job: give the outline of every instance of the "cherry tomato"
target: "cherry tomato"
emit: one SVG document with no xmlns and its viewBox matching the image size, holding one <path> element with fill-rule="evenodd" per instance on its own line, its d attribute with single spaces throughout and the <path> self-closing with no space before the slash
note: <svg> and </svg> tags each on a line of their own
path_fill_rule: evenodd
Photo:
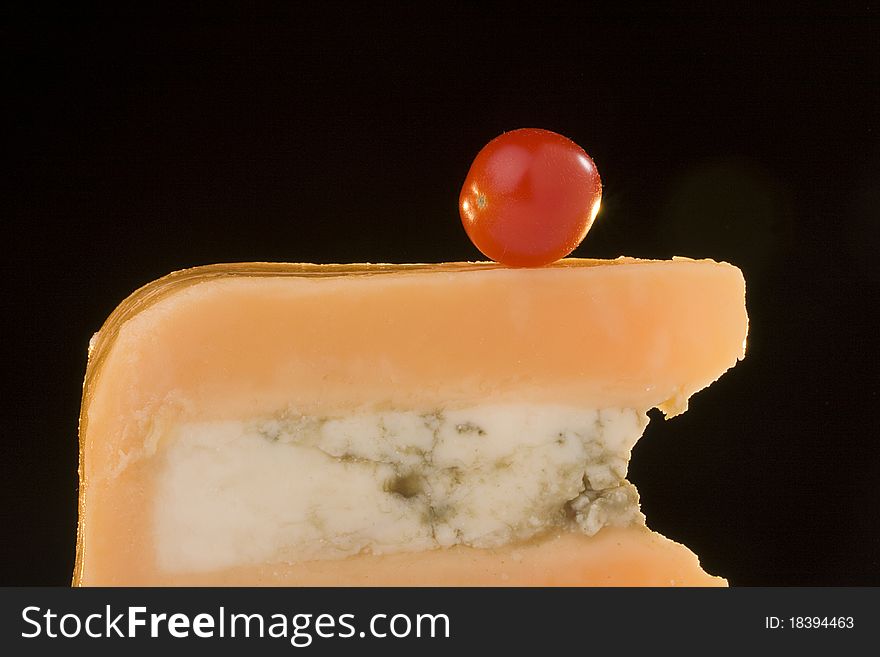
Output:
<svg viewBox="0 0 880 657">
<path fill-rule="evenodd" d="M 583 239 L 595 219 L 601 201 L 601 181 L 594 163 L 582 148 L 564 136 L 542 129 L 519 129 L 502 134 L 487 144 L 477 155 L 464 182 L 459 201 L 460 214 L 465 230 L 476 247 L 490 259 L 514 267 L 535 267 L 549 264 L 570 254 Z"/>
</svg>

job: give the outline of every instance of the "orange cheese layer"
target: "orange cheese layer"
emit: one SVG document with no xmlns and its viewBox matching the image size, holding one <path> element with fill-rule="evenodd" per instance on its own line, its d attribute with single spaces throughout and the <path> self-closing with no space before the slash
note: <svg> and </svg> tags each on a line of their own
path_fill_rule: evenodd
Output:
<svg viewBox="0 0 880 657">
<path fill-rule="evenodd" d="M 742 274 L 735 267 L 710 261 L 569 260 L 538 270 L 511 270 L 489 263 L 335 266 L 251 264 L 209 266 L 178 272 L 140 289 L 116 310 L 91 344 L 80 425 L 81 457 L 80 518 L 76 582 L 86 584 L 167 582 L 155 565 L 149 514 L 157 465 L 169 428 L 181 422 L 249 418 L 293 408 L 302 414 L 341 413 L 357 408 L 427 409 L 479 403 L 547 402 L 594 408 L 661 408 L 669 414 L 685 410 L 688 397 L 716 379 L 742 357 L 747 327 Z M 430 558 L 445 569 L 455 563 L 476 579 L 489 554 L 463 548 L 457 553 L 432 552 Z M 581 537 L 536 548 L 535 558 L 566 555 L 577 563 Z M 307 581 L 292 570 L 267 566 L 265 572 L 281 573 L 274 583 Z M 383 563 L 401 565 L 409 556 L 374 557 L 380 584 Z M 239 581 L 233 573 L 216 573 L 206 581 Z M 403 568 L 417 585 L 419 570 Z"/>
<path fill-rule="evenodd" d="M 727 586 L 723 578 L 710 576 L 703 571 L 696 556 L 687 548 L 641 526 L 627 528 L 605 528 L 593 537 L 567 532 L 499 548 L 483 549 L 462 546 L 421 552 L 380 555 L 358 555 L 341 560 L 315 561 L 296 564 L 270 564 L 232 568 L 217 572 L 179 575 L 156 572 L 137 559 L 117 564 L 115 571 L 102 573 L 96 578 L 85 576 L 81 585 L 209 586 L 567 586 Z"/>
</svg>

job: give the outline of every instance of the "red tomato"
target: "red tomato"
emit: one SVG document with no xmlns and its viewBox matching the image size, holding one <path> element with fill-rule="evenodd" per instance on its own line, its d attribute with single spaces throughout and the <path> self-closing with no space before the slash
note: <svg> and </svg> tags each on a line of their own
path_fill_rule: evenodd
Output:
<svg viewBox="0 0 880 657">
<path fill-rule="evenodd" d="M 542 129 L 519 129 L 504 133 L 487 144 L 477 155 L 467 176 L 460 195 L 459 208 L 464 228 L 476 247 L 490 259 L 514 267 L 535 267 L 549 264 L 570 254 L 583 239 L 595 219 L 601 201 L 601 181 L 594 163 L 582 148 L 564 136 Z"/>
</svg>

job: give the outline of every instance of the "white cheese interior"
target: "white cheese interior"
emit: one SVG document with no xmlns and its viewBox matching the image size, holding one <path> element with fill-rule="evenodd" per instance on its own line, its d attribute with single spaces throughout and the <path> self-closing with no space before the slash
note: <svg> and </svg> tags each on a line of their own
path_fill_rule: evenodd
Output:
<svg viewBox="0 0 880 657">
<path fill-rule="evenodd" d="M 460 544 L 489 548 L 533 536 L 554 527 L 574 526 L 591 535 L 604 526 L 643 522 L 635 489 L 625 478 L 631 450 L 646 426 L 647 414 L 628 409 L 589 410 L 545 405 L 510 405 L 423 412 L 406 411 L 364 412 L 343 417 L 315 417 L 286 412 L 275 417 L 246 421 L 183 424 L 174 429 L 163 453 L 155 505 L 154 524 L 159 567 L 172 572 L 205 571 L 254 563 L 339 558 L 362 552 L 379 553 L 437 548 Z"/>
</svg>

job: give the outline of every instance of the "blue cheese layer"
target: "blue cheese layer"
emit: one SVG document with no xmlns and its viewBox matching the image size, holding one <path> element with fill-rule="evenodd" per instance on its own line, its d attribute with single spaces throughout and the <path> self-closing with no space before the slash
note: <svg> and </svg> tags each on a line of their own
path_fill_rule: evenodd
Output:
<svg viewBox="0 0 880 657">
<path fill-rule="evenodd" d="M 162 454 L 154 510 L 155 541 L 159 566 L 170 572 L 197 572 L 251 564 L 340 558 L 355 554 L 426 550 L 461 544 L 479 547 L 494 547 L 525 539 L 553 528 L 568 527 L 591 535 L 608 525 L 621 526 L 644 522 L 635 488 L 625 479 L 631 451 L 648 421 L 645 413 L 627 409 L 588 410 L 545 405 L 506 405 L 423 412 L 404 411 L 362 412 L 340 417 L 311 417 L 290 412 L 255 420 L 182 424 L 171 431 Z"/>
</svg>

